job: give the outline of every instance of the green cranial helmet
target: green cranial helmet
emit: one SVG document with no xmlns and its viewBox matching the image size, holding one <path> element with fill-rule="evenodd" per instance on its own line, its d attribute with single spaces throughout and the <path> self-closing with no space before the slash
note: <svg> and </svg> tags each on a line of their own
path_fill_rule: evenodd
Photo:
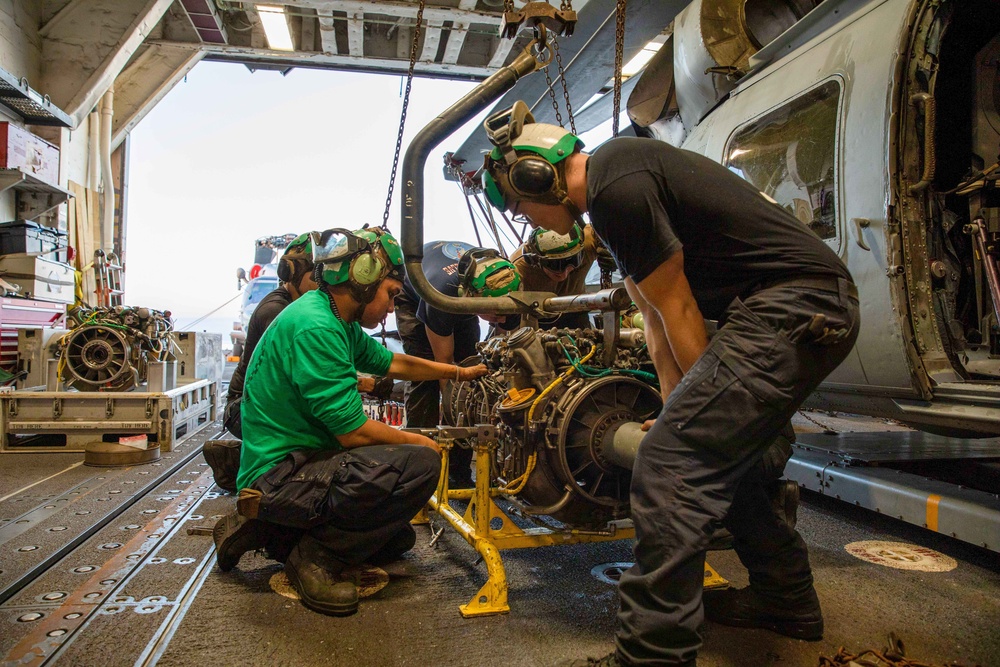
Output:
<svg viewBox="0 0 1000 667">
<path fill-rule="evenodd" d="M 299 255 L 312 255 L 312 237 L 315 232 L 307 232 L 298 236 L 287 245 L 282 256 Z"/>
<path fill-rule="evenodd" d="M 466 296 L 493 297 L 504 296 L 519 289 L 521 281 L 520 276 L 512 263 L 500 256 L 496 250 L 484 248 L 474 248 L 464 253 L 457 267 L 461 278 L 460 294 Z"/>
<path fill-rule="evenodd" d="M 313 236 L 313 262 L 322 265 L 321 279 L 329 285 L 349 284 L 366 290 L 376 286 L 388 277 L 402 281 L 404 276 L 403 256 L 397 240 L 388 232 L 379 228 L 364 228 L 352 231 L 335 227 Z"/>
<path fill-rule="evenodd" d="M 492 205 L 502 211 L 511 211 L 518 201 L 529 201 L 547 204 L 565 204 L 567 200 L 563 161 L 585 145 L 577 136 L 559 126 L 535 122 L 526 105 L 519 100 L 511 108 L 492 115 L 484 123 L 487 134 L 495 148 L 486 156 L 482 177 L 483 190 Z"/>
</svg>

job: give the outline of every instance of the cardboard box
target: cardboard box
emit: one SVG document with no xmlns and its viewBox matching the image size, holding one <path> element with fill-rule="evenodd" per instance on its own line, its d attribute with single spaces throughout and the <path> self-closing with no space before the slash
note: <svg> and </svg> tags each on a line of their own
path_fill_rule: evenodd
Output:
<svg viewBox="0 0 1000 667">
<path fill-rule="evenodd" d="M 9 169 L 18 169 L 52 185 L 59 185 L 59 148 L 19 126 L 6 122 L 0 122 L 0 168 Z"/>
<path fill-rule="evenodd" d="M 74 272 L 71 266 L 39 257 L 17 254 L 0 256 L 0 275 L 5 281 L 18 285 L 22 288 L 20 296 L 28 298 L 69 304 L 75 301 L 75 281 Z"/>
</svg>

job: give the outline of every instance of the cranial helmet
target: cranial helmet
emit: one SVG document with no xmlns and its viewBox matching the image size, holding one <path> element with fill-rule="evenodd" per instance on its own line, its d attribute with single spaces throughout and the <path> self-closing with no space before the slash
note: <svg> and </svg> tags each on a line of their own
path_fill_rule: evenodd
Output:
<svg viewBox="0 0 1000 667">
<path fill-rule="evenodd" d="M 511 108 L 492 115 L 484 123 L 487 134 L 495 148 L 486 156 L 482 178 L 483 189 L 490 203 L 501 211 L 511 211 L 517 202 L 526 201 L 548 204 L 562 204 L 568 206 L 576 219 L 580 219 L 580 214 L 576 206 L 569 200 L 566 190 L 564 160 L 584 145 L 578 137 L 559 126 L 535 122 L 526 104 L 519 100 Z"/>
<path fill-rule="evenodd" d="M 554 231 L 539 228 L 532 231 L 527 240 L 522 251 L 522 256 L 528 265 L 560 272 L 569 267 L 574 269 L 580 266 L 583 256 L 584 235 L 579 225 L 574 224 L 568 234 L 560 234 Z"/>
<path fill-rule="evenodd" d="M 388 232 L 380 228 L 364 228 L 352 232 L 342 228 L 334 228 L 315 235 L 312 242 L 314 263 L 318 266 L 318 277 L 329 286 L 346 284 L 350 287 L 352 295 L 360 304 L 367 304 L 371 300 L 382 281 L 388 277 L 402 281 L 404 277 L 403 256 L 397 240 Z"/>
<path fill-rule="evenodd" d="M 459 296 L 471 296 L 494 297 L 504 296 L 519 289 L 521 280 L 519 275 L 512 263 L 500 256 L 496 249 L 474 248 L 462 255 L 458 267 L 460 277 Z"/>
<path fill-rule="evenodd" d="M 316 232 L 308 232 L 298 236 L 287 245 L 277 266 L 277 274 L 280 281 L 298 284 L 305 275 L 313 270 L 312 253 L 312 236 Z"/>
</svg>

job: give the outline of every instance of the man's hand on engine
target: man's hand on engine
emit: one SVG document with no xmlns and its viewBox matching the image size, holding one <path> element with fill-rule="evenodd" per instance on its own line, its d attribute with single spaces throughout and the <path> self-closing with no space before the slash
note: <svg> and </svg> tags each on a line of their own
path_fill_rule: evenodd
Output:
<svg viewBox="0 0 1000 667">
<path fill-rule="evenodd" d="M 478 365 L 467 367 L 458 366 L 458 381 L 467 381 L 479 378 L 488 374 L 488 370 L 485 364 L 478 364 Z"/>
</svg>

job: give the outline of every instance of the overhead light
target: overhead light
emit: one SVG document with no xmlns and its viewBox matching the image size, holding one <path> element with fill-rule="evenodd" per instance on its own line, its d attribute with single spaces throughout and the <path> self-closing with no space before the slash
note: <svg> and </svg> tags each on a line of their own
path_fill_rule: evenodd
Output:
<svg viewBox="0 0 1000 667">
<path fill-rule="evenodd" d="M 633 76 L 643 69 L 662 46 L 663 42 L 654 39 L 645 45 L 642 50 L 623 66 L 622 73 L 623 78 L 627 78 Z"/>
<path fill-rule="evenodd" d="M 293 51 L 294 49 L 290 32 L 284 8 L 280 6 L 270 5 L 258 5 L 257 10 L 262 23 L 269 47 L 273 50 Z"/>
</svg>

